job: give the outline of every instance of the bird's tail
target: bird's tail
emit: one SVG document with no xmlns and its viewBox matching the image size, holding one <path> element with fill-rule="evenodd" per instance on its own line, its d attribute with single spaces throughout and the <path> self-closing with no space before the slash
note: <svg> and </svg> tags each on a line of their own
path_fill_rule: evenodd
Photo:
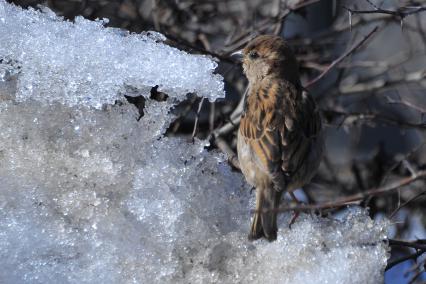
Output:
<svg viewBox="0 0 426 284">
<path fill-rule="evenodd" d="M 267 187 L 265 188 L 258 188 L 256 194 L 256 212 L 253 219 L 249 236 L 249 240 L 255 240 L 264 237 L 270 241 L 274 241 L 277 237 L 277 212 L 273 210 L 278 208 L 280 201 L 282 192 L 277 191 L 272 187 Z"/>
</svg>

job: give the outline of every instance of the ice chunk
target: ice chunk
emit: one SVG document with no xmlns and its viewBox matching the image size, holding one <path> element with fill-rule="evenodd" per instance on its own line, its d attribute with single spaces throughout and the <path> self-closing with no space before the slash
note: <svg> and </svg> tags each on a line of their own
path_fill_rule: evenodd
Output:
<svg viewBox="0 0 426 284">
<path fill-rule="evenodd" d="M 290 230 L 287 226 L 291 214 L 284 214 L 281 219 L 278 241 L 271 243 L 264 241 L 248 242 L 247 237 L 253 198 L 241 175 L 231 171 L 220 154 L 204 150 L 205 142 L 197 141 L 193 144 L 183 139 L 158 136 L 158 127 L 148 128 L 157 117 L 150 111 L 138 123 L 136 110 L 131 105 L 113 106 L 105 110 L 92 110 L 85 107 L 71 108 L 58 103 L 48 106 L 35 102 L 18 103 L 6 100 L 0 104 L 0 264 L 3 268 L 0 273 L 1 283 L 219 283 L 375 283 L 382 282 L 388 247 L 382 241 L 385 237 L 387 223 L 374 223 L 362 210 L 356 210 L 337 220 L 303 215 Z"/>
<path fill-rule="evenodd" d="M 84 104 L 99 108 L 106 103 L 113 103 L 128 86 L 144 89 L 158 85 L 159 89 L 178 99 L 183 99 L 187 93 L 194 92 L 211 100 L 224 96 L 222 76 L 214 73 L 217 63 L 205 56 L 194 56 L 162 43 L 164 36 L 154 32 L 139 34 L 131 34 L 112 28 L 105 28 L 102 20 L 93 22 L 78 16 L 74 22 L 64 21 L 47 8 L 43 9 L 43 13 L 31 9 L 25 10 L 0 0 L 0 80 L 5 78 L 5 73 L 17 69 L 7 63 L 14 62 L 19 68 L 17 99 L 22 101 L 30 98 L 45 102 L 60 102 L 70 106 Z"/>
</svg>

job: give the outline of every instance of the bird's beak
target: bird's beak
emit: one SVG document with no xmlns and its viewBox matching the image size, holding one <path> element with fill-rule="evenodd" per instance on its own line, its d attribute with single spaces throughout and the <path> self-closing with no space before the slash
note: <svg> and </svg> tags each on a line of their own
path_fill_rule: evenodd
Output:
<svg viewBox="0 0 426 284">
<path fill-rule="evenodd" d="M 243 52 L 242 50 L 238 50 L 238 51 L 232 53 L 231 56 L 231 57 L 235 59 L 239 62 L 242 62 L 243 56 Z"/>
</svg>

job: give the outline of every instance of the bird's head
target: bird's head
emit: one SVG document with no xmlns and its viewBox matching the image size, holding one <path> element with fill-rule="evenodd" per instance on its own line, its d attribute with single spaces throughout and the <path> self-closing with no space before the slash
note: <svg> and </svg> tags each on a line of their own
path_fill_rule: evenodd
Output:
<svg viewBox="0 0 426 284">
<path fill-rule="evenodd" d="M 250 83 L 257 82 L 268 76 L 273 76 L 287 80 L 294 84 L 299 84 L 299 77 L 297 61 L 291 49 L 281 37 L 270 35 L 263 35 L 251 40 L 241 52 L 244 73 L 245 73 Z"/>
</svg>

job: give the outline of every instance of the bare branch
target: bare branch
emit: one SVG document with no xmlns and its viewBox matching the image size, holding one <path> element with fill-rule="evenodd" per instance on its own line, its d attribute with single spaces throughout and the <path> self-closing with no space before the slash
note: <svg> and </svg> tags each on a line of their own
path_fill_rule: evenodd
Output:
<svg viewBox="0 0 426 284">
<path fill-rule="evenodd" d="M 388 96 L 386 96 L 387 102 L 390 104 L 399 104 L 404 105 L 415 110 L 420 112 L 422 114 L 426 113 L 426 109 L 413 103 L 409 102 L 405 100 L 400 99 L 399 101 L 393 99 Z"/>
<path fill-rule="evenodd" d="M 385 271 L 389 270 L 390 269 L 396 265 L 397 265 L 403 262 L 412 259 L 410 260 L 414 260 L 418 257 L 424 253 L 424 251 L 418 251 L 410 255 L 404 256 L 393 261 L 389 262 L 388 263 L 385 269 Z"/>
<path fill-rule="evenodd" d="M 421 239 L 421 240 L 412 241 L 408 241 L 393 239 L 389 239 L 387 243 L 391 246 L 396 246 L 407 247 L 415 249 L 422 250 L 426 251 L 426 240 Z"/>
<path fill-rule="evenodd" d="M 356 10 L 343 6 L 343 8 L 347 10 L 350 14 L 385 14 L 393 16 L 398 18 L 402 21 L 407 16 L 419 13 L 426 11 L 426 7 L 425 6 L 405 7 L 401 7 L 395 10 L 392 10 L 382 9 L 373 4 L 371 1 L 366 1 L 371 5 L 372 5 L 374 9 L 372 10 Z"/>
<path fill-rule="evenodd" d="M 244 103 L 245 98 L 248 91 L 248 87 L 246 87 L 245 91 L 239 102 L 237 106 L 232 113 L 230 117 L 230 121 L 221 127 L 215 130 L 212 134 L 215 138 L 219 136 L 227 134 L 232 131 L 236 129 L 238 127 L 243 109 Z"/>
<path fill-rule="evenodd" d="M 333 110 L 322 110 L 329 115 L 338 115 L 343 116 L 343 121 L 337 126 L 340 127 L 348 121 L 352 122 L 360 120 L 375 120 L 380 121 L 387 124 L 394 125 L 398 126 L 402 128 L 412 128 L 422 130 L 426 130 L 426 123 L 414 123 L 398 119 L 392 116 L 388 116 L 384 114 L 380 113 L 370 112 L 348 112 Z"/>
<path fill-rule="evenodd" d="M 381 92 L 392 86 L 405 83 L 412 83 L 421 82 L 426 79 L 426 70 L 419 70 L 413 72 L 407 73 L 402 76 L 398 78 L 392 79 L 388 79 L 382 78 L 359 83 L 352 85 L 342 86 L 333 94 L 334 96 L 349 95 L 365 92 Z"/>
<path fill-rule="evenodd" d="M 389 218 L 392 219 L 399 210 L 406 206 L 410 203 L 421 197 L 426 195 L 426 191 L 423 191 L 408 200 L 399 206 L 398 207 L 390 216 Z"/>
<path fill-rule="evenodd" d="M 215 139 L 215 143 L 220 150 L 228 156 L 229 161 L 235 168 L 240 169 L 240 167 L 237 155 L 234 152 L 224 139 L 220 137 L 216 137 Z"/>
<path fill-rule="evenodd" d="M 336 200 L 322 203 L 307 205 L 303 205 L 291 204 L 288 206 L 283 206 L 273 211 L 279 212 L 294 211 L 307 211 L 324 209 L 337 208 L 342 207 L 347 205 L 356 204 L 363 200 L 367 197 L 374 196 L 378 196 L 391 193 L 395 190 L 403 187 L 412 183 L 417 180 L 426 178 L 426 171 L 419 171 L 416 176 L 413 176 L 402 178 L 387 185 L 381 187 L 375 188 L 369 190 L 345 197 L 340 198 Z"/>
<path fill-rule="evenodd" d="M 199 118 L 203 103 L 205 98 L 203 96 L 200 101 L 196 115 L 196 117 L 195 119 L 193 131 L 191 136 L 192 140 L 193 142 L 198 129 L 198 124 Z"/>
<path fill-rule="evenodd" d="M 308 88 L 318 81 L 328 73 L 338 64 L 355 51 L 361 46 L 378 30 L 378 26 L 377 26 L 359 42 L 355 44 L 347 51 L 338 58 L 331 63 L 324 71 L 315 78 L 307 83 L 304 88 Z"/>
</svg>

